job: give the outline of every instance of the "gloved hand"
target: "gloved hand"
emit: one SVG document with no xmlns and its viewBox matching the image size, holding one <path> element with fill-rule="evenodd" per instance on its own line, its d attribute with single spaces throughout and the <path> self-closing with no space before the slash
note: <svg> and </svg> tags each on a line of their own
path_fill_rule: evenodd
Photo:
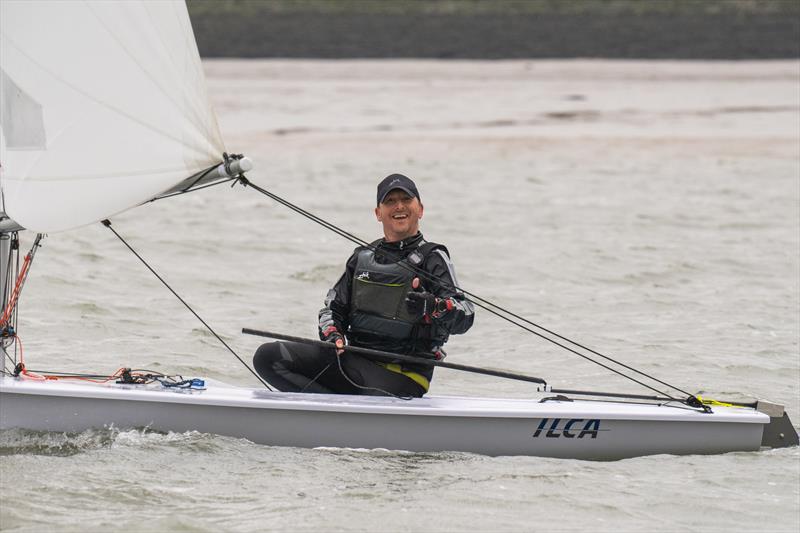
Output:
<svg viewBox="0 0 800 533">
<path fill-rule="evenodd" d="M 412 291 L 409 292 L 406 298 L 407 311 L 421 321 L 429 321 L 431 317 L 437 318 L 452 308 L 452 302 L 448 299 L 441 299 L 426 291 L 422 288 L 418 278 L 414 278 L 412 282 Z"/>
<path fill-rule="evenodd" d="M 338 331 L 335 327 L 331 326 L 321 333 L 322 341 L 329 342 L 335 345 L 337 349 L 336 352 L 337 355 L 341 355 L 344 351 L 343 349 L 345 342 L 344 338 Z"/>
<path fill-rule="evenodd" d="M 434 311 L 436 307 L 438 299 L 432 294 L 426 291 L 420 292 L 410 291 L 406 297 L 406 305 L 410 314 L 418 320 L 423 321 L 426 317 L 430 317 Z"/>
</svg>

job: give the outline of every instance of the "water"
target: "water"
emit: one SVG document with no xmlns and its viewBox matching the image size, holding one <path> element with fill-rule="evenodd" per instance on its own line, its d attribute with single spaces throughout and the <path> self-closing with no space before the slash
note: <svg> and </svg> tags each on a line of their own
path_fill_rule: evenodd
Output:
<svg viewBox="0 0 800 533">
<path fill-rule="evenodd" d="M 255 159 L 251 180 L 368 240 L 380 235 L 373 213 L 374 186 L 386 173 L 403 172 L 416 179 L 426 208 L 422 231 L 450 248 L 462 285 L 550 328 L 662 378 L 711 397 L 766 398 L 785 404 L 796 425 L 800 420 L 800 66 L 799 62 L 415 61 L 208 61 L 209 87 L 229 149 Z M 705 457 L 648 457 L 605 463 L 447 453 L 417 454 L 381 450 L 289 449 L 199 433 L 171 434 L 113 428 L 70 435 L 7 431 L 0 434 L 0 529 L 12 531 L 73 530 L 179 531 L 326 530 L 359 531 L 555 530 L 795 531 L 800 524 L 800 452 L 796 448 Z M 237 333 L 245 326 L 313 337 L 317 310 L 352 248 L 351 244 L 252 191 L 221 187 L 134 209 L 113 219 L 114 226 L 245 359 L 260 341 Z M 253 379 L 103 226 L 97 225 L 46 238 L 23 294 L 21 332 L 30 369 L 111 373 L 120 366 L 135 366 L 253 386 Z M 638 391 L 637 387 L 482 312 L 471 332 L 449 342 L 450 361 L 541 375 L 556 387 Z M 529 385 L 440 370 L 433 383 L 432 393 L 525 397 Z"/>
</svg>

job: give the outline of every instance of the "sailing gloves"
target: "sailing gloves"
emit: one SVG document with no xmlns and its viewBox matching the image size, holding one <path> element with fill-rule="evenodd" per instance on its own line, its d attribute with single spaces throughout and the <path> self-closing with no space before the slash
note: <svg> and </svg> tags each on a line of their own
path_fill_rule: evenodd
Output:
<svg viewBox="0 0 800 533">
<path fill-rule="evenodd" d="M 406 305 L 409 312 L 421 322 L 430 322 L 430 318 L 438 318 L 453 308 L 453 303 L 451 299 L 447 298 L 439 298 L 421 288 L 418 277 L 412 281 L 412 290 L 406 295 Z"/>
<path fill-rule="evenodd" d="M 344 352 L 340 349 L 343 348 L 345 344 L 345 338 L 340 334 L 335 326 L 329 326 L 325 331 L 321 332 L 321 337 L 323 341 L 332 343 L 336 346 L 337 350 L 337 356 Z"/>
</svg>

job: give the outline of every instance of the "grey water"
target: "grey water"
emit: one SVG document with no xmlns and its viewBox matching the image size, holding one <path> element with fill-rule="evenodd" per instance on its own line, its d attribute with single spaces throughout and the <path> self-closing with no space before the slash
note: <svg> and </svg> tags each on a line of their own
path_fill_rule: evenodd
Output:
<svg viewBox="0 0 800 533">
<path fill-rule="evenodd" d="M 686 389 L 715 399 L 765 398 L 784 404 L 797 427 L 800 416 L 800 62 L 474 61 L 206 61 L 209 89 L 228 150 L 254 159 L 250 180 L 367 240 L 381 235 L 373 214 L 375 185 L 385 175 L 399 171 L 416 179 L 425 207 L 422 229 L 428 238 L 448 245 L 462 286 L 559 333 Z M 800 452 L 797 448 L 708 456 L 652 456 L 607 463 L 452 453 L 414 453 L 380 450 L 277 448 L 215 435 L 112 428 L 71 434 L 0 431 L 0 529 L 7 531 L 646 531 L 796 531 L 800 525 Z M 243 326 L 314 337 L 316 314 L 329 286 L 335 282 L 353 245 L 253 191 L 223 186 L 143 206 L 113 217 L 114 226 L 247 361 L 260 340 L 239 334 Z M 103 226 L 99 224 L 46 237 L 22 296 L 20 329 L 29 369 L 108 373 L 123 365 L 255 387 L 256 381 Z M 642 392 L 633 384 L 479 310 L 473 330 L 448 343 L 449 361 L 540 375 L 556 387 Z M 439 369 L 431 387 L 434 394 L 524 397 L 532 392 L 527 384 Z"/>
</svg>

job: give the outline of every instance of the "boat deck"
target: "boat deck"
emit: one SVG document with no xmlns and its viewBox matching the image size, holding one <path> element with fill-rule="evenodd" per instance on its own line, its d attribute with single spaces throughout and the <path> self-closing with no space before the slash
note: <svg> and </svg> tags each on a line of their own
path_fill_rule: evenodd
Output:
<svg viewBox="0 0 800 533">
<path fill-rule="evenodd" d="M 672 405 L 584 400 L 566 401 L 541 399 L 554 396 L 547 393 L 537 393 L 535 398 L 522 399 L 449 396 L 429 396 L 407 400 L 387 397 L 273 392 L 259 388 L 240 387 L 209 379 L 205 380 L 205 390 L 166 388 L 157 383 L 145 385 L 133 385 L 112 383 L 98 384 L 84 382 L 46 381 L 1 377 L 0 390 L 5 393 L 145 402 L 171 403 L 243 408 L 374 414 L 504 418 L 598 418 L 622 420 L 711 421 L 766 424 L 770 417 L 750 408 L 715 407 L 710 415 L 679 404 Z"/>
</svg>

